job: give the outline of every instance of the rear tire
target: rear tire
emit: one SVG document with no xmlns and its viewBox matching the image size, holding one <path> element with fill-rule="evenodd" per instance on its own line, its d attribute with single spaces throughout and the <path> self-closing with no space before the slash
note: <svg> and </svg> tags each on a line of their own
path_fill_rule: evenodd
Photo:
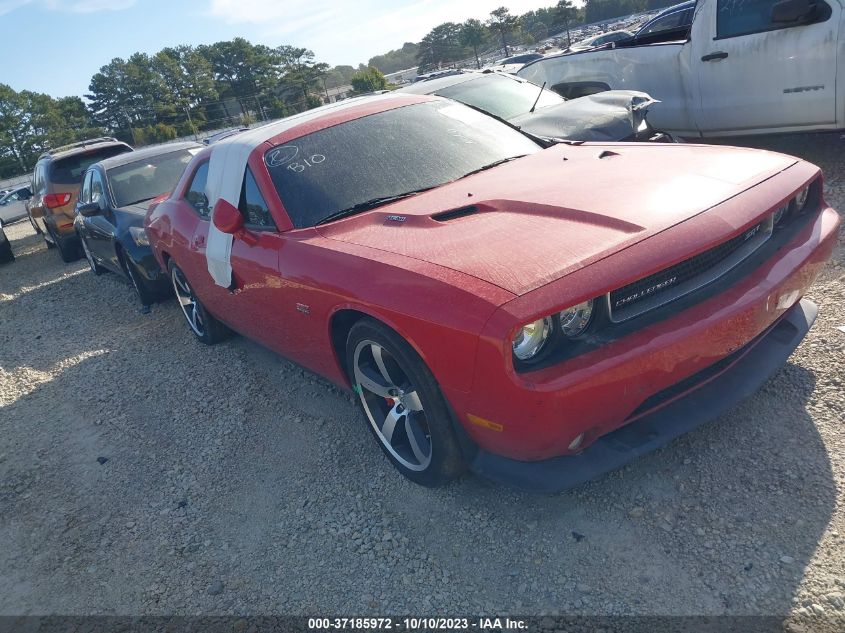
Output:
<svg viewBox="0 0 845 633">
<path fill-rule="evenodd" d="M 221 342 L 230 336 L 231 331 L 210 314 L 195 295 L 191 286 L 181 269 L 171 259 L 168 264 L 168 271 L 175 294 L 189 328 L 199 341 L 208 345 L 212 345 Z"/>
<path fill-rule="evenodd" d="M 347 341 L 346 357 L 349 376 L 370 429 L 382 450 L 397 470 L 412 482 L 429 487 L 442 486 L 461 475 L 466 468 L 454 431 L 451 411 L 433 375 L 419 356 L 401 336 L 381 323 L 370 319 L 362 319 L 351 328 Z"/>
</svg>

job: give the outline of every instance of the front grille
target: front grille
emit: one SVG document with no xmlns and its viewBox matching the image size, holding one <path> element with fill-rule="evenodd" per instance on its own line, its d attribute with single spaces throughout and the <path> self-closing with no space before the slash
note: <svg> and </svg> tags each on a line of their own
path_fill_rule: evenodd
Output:
<svg viewBox="0 0 845 633">
<path fill-rule="evenodd" d="M 675 265 L 613 291 L 607 295 L 609 316 L 613 322 L 622 322 L 681 297 L 716 280 L 739 264 L 767 241 L 771 235 L 773 227 L 772 216 L 721 244 Z"/>
</svg>

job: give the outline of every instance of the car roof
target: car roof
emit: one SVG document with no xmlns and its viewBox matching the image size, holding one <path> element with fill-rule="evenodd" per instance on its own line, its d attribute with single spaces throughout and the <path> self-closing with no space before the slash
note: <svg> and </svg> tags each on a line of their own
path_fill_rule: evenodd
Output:
<svg viewBox="0 0 845 633">
<path fill-rule="evenodd" d="M 676 5 L 671 6 L 665 9 L 651 20 L 654 20 L 676 12 L 681 11 L 694 7 L 696 3 L 696 0 L 688 0 Z"/>
<path fill-rule="evenodd" d="M 39 161 L 45 159 L 55 160 L 65 158 L 72 155 L 83 153 L 102 148 L 118 146 L 124 146 L 133 149 L 128 144 L 111 137 L 102 137 L 100 138 L 82 141 L 68 145 L 55 148 L 46 151 L 39 156 Z"/>
<path fill-rule="evenodd" d="M 147 159 L 153 157 L 163 155 L 182 150 L 194 148 L 202 148 L 201 144 L 192 141 L 186 142 L 168 143 L 145 147 L 132 152 L 128 152 L 104 159 L 98 163 L 102 168 L 106 170 Z"/>
<path fill-rule="evenodd" d="M 511 74 L 491 70 L 483 71 L 470 70 L 459 74 L 436 78 L 429 80 L 421 81 L 411 85 L 403 87 L 395 91 L 399 93 L 420 94 L 435 94 L 439 90 L 485 77 L 495 76 L 525 84 L 526 80 L 522 79 Z"/>
<path fill-rule="evenodd" d="M 433 96 L 391 93 L 355 97 L 302 112 L 259 127 L 253 128 L 221 140 L 208 146 L 212 150 L 231 145 L 250 146 L 254 149 L 263 143 L 273 144 L 310 133 L 314 131 L 380 112 L 407 105 L 440 99 Z"/>
</svg>

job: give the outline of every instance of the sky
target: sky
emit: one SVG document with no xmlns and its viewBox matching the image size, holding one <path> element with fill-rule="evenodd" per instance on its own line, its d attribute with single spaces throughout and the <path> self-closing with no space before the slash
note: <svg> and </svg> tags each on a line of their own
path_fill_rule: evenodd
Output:
<svg viewBox="0 0 845 633">
<path fill-rule="evenodd" d="M 435 26 L 446 21 L 461 22 L 471 17 L 486 19 L 490 11 L 505 4 L 514 14 L 556 4 L 556 0 L 303 0 L 299 2 L 288 0 L 0 0 L 0 81 L 19 91 L 25 89 L 60 97 L 87 93 L 91 76 L 115 57 L 125 58 L 136 52 L 154 53 L 167 46 L 208 44 L 238 36 L 274 47 L 284 44 L 306 47 L 314 51 L 318 61 L 355 66 L 410 41 L 417 42 Z"/>
</svg>

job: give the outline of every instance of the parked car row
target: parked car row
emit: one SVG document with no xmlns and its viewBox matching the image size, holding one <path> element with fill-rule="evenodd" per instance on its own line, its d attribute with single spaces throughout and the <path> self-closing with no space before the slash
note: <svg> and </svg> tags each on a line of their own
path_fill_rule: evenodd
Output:
<svg viewBox="0 0 845 633">
<path fill-rule="evenodd" d="M 44 229 L 77 237 L 95 274 L 106 268 L 128 277 L 141 297 L 171 286 L 190 334 L 202 343 L 215 344 L 237 331 L 354 393 L 375 441 L 398 471 L 419 485 L 442 485 L 469 469 L 494 479 L 537 490 L 552 491 L 575 485 L 618 466 L 715 417 L 758 389 L 786 360 L 816 320 L 817 307 L 802 298 L 837 243 L 839 215 L 825 203 L 819 168 L 793 157 L 747 149 L 652 143 L 584 142 L 528 132 L 507 120 L 533 114 L 522 91 L 551 99 L 541 88 L 493 73 L 431 86 L 435 94 L 457 89 L 454 98 L 404 92 L 353 98 L 232 135 L 205 147 L 189 144 L 136 151 L 102 140 L 46 155 L 41 169 L 52 196 L 73 175 L 81 192 L 64 191 Z M 489 103 L 475 103 L 475 88 L 489 83 Z M 95 147 L 114 153 L 90 162 Z M 512 106 L 497 91 L 513 90 Z"/>
</svg>

